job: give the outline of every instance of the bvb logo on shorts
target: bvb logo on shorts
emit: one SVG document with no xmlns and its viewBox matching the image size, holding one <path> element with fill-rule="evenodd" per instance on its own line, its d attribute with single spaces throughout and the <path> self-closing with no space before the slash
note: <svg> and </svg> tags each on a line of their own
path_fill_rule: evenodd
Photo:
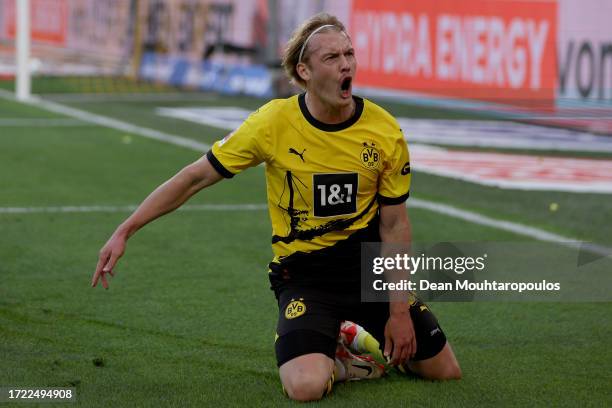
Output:
<svg viewBox="0 0 612 408">
<path fill-rule="evenodd" d="M 292 299 L 288 305 L 285 311 L 285 319 L 293 319 L 302 316 L 306 311 L 306 305 L 302 302 L 304 298 L 299 298 L 301 299 L 297 300 Z"/>
<path fill-rule="evenodd" d="M 367 142 L 363 142 L 364 147 L 361 152 L 360 157 L 361 161 L 365 168 L 370 169 L 376 169 L 379 165 L 381 157 L 379 151 L 375 147 L 375 143 L 368 144 Z"/>
</svg>

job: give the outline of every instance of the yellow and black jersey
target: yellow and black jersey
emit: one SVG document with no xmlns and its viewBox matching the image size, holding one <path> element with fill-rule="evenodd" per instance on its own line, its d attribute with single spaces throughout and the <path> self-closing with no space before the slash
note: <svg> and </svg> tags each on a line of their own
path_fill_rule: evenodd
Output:
<svg viewBox="0 0 612 408">
<path fill-rule="evenodd" d="M 400 128 L 395 119 L 383 109 L 370 101 L 355 96 L 356 108 L 351 118 L 340 124 L 325 124 L 314 118 L 307 110 L 304 93 L 285 99 L 273 100 L 251 114 L 239 128 L 214 144 L 207 156 L 214 168 L 222 175 L 229 178 L 246 168 L 265 162 L 269 212 L 273 229 L 272 245 L 276 264 L 295 253 L 308 254 L 331 247 L 364 229 L 376 218 L 379 204 L 401 204 L 408 198 L 411 177 L 408 149 Z"/>
</svg>

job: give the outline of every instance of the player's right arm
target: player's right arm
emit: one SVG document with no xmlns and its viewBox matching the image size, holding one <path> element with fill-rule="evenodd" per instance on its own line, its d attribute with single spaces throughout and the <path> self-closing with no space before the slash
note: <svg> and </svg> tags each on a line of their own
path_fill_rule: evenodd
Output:
<svg viewBox="0 0 612 408">
<path fill-rule="evenodd" d="M 127 240 L 142 227 L 159 217 L 178 208 L 197 192 L 217 182 L 223 178 L 213 167 L 205 156 L 184 168 L 171 178 L 154 190 L 124 222 L 120 224 L 100 251 L 97 266 L 92 278 L 92 287 L 96 286 L 100 279 L 104 288 L 108 288 L 107 274 L 113 275 L 113 269 L 119 259 L 124 253 Z"/>
</svg>

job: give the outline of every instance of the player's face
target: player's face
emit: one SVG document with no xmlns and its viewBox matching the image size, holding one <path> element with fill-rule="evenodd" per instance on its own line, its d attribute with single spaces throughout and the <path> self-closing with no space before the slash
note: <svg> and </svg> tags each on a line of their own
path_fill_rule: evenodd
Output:
<svg viewBox="0 0 612 408">
<path fill-rule="evenodd" d="M 341 32 L 332 31 L 314 35 L 309 45 L 310 53 L 306 67 L 306 79 L 308 92 L 317 97 L 327 106 L 338 108 L 352 105 L 352 83 L 356 70 L 356 61 L 353 48 L 349 38 Z"/>
</svg>

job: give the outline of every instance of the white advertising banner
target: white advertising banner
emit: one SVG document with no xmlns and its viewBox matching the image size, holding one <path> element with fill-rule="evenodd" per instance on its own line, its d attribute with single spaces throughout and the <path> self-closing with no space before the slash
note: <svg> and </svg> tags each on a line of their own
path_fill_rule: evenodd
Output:
<svg viewBox="0 0 612 408">
<path fill-rule="evenodd" d="M 612 0 L 559 0 L 558 64 L 558 96 L 560 103 L 567 99 L 584 102 L 585 104 L 606 105 L 612 109 Z"/>
</svg>

